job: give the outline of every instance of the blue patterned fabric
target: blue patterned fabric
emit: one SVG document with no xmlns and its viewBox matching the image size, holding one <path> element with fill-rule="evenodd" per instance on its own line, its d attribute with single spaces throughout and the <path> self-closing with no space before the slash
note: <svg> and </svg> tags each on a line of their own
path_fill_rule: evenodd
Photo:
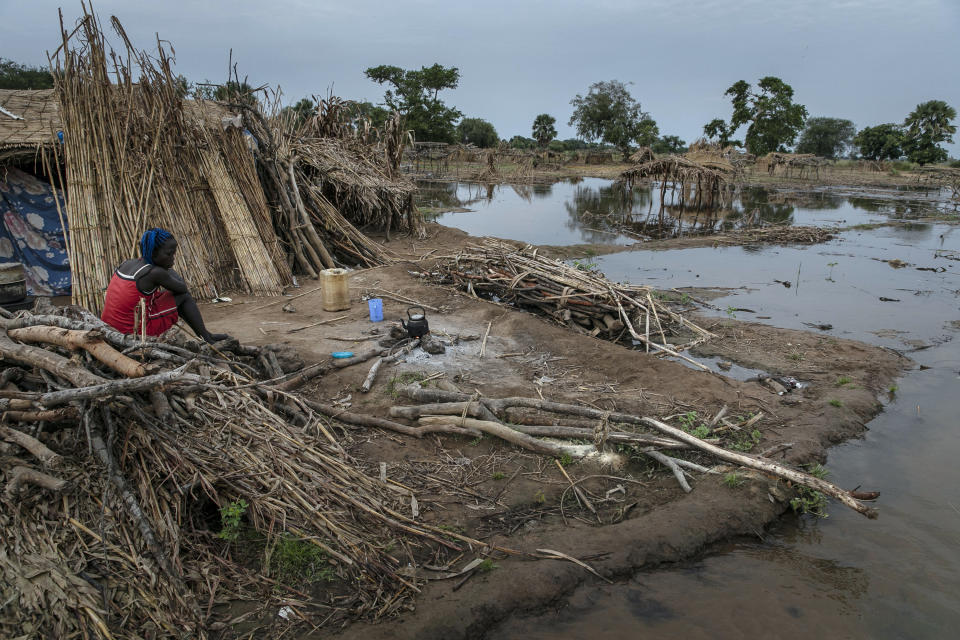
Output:
<svg viewBox="0 0 960 640">
<path fill-rule="evenodd" d="M 69 295 L 71 291 L 71 276 L 64 238 L 64 232 L 51 186 L 33 176 L 14 167 L 0 167 L 0 262 L 20 261 L 24 266 L 28 295 L 39 296 Z"/>
</svg>

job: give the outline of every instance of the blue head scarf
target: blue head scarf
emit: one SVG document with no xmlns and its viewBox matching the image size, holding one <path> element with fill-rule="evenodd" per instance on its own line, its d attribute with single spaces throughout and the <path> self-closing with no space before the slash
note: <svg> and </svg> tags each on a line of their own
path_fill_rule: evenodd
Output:
<svg viewBox="0 0 960 640">
<path fill-rule="evenodd" d="M 158 228 L 153 228 L 145 231 L 140 240 L 140 247 L 143 259 L 149 264 L 153 264 L 153 255 L 156 249 L 163 245 L 165 242 L 173 237 L 172 233 L 166 230 Z"/>
</svg>

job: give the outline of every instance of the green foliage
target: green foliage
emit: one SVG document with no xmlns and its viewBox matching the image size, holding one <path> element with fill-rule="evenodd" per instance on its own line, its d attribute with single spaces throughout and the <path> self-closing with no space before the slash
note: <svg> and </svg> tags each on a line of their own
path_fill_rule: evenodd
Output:
<svg viewBox="0 0 960 640">
<path fill-rule="evenodd" d="M 279 539 L 270 557 L 270 565 L 274 574 L 283 583 L 293 585 L 307 584 L 319 582 L 333 582 L 338 578 L 333 566 L 328 563 L 328 557 L 325 551 L 317 545 L 307 540 L 302 540 L 284 533 Z"/>
<path fill-rule="evenodd" d="M 289 121 L 294 129 L 298 129 L 315 111 L 317 106 L 313 100 L 309 98 L 303 98 L 294 104 L 283 108 L 280 113 L 281 118 Z"/>
<path fill-rule="evenodd" d="M 834 407 L 839 408 L 844 406 L 842 401 L 838 399 L 831 399 L 829 402 L 830 405 Z"/>
<path fill-rule="evenodd" d="M 0 89 L 22 90 L 27 89 L 48 89 L 53 88 L 53 77 L 47 68 L 24 65 L 8 59 L 0 58 Z"/>
<path fill-rule="evenodd" d="M 248 503 L 243 498 L 221 507 L 220 511 L 222 528 L 216 536 L 229 542 L 233 542 L 238 539 L 240 532 L 241 521 L 248 507 Z"/>
<path fill-rule="evenodd" d="M 807 120 L 796 149 L 796 153 L 806 153 L 828 158 L 837 158 L 850 146 L 856 133 L 855 124 L 850 120 L 826 117 L 814 117 Z"/>
<path fill-rule="evenodd" d="M 493 125 L 487 121 L 479 118 L 464 118 L 457 126 L 457 133 L 460 143 L 473 144 L 481 148 L 488 148 L 495 147 L 499 141 L 499 137 Z"/>
<path fill-rule="evenodd" d="M 741 486 L 746 482 L 743 476 L 735 472 L 731 472 L 724 475 L 723 481 L 726 486 L 730 488 L 737 488 Z"/>
<path fill-rule="evenodd" d="M 697 412 L 693 411 L 679 415 L 678 420 L 682 430 L 701 439 L 708 437 L 711 432 L 710 427 L 706 424 L 699 421 Z"/>
<path fill-rule="evenodd" d="M 541 490 L 537 490 L 534 496 L 535 501 L 539 504 L 543 504 L 546 502 L 546 498 L 545 493 Z"/>
<path fill-rule="evenodd" d="M 531 138 L 515 135 L 509 140 L 508 145 L 514 149 L 534 149 L 537 145 L 537 141 Z"/>
<path fill-rule="evenodd" d="M 843 386 L 852 382 L 852 378 L 851 378 L 847 376 L 840 376 L 837 380 L 836 384 L 839 388 L 839 386 Z"/>
<path fill-rule="evenodd" d="M 649 114 L 642 111 L 640 103 L 632 97 L 625 84 L 616 80 L 598 82 L 591 85 L 588 92 L 585 96 L 579 94 L 570 102 L 574 109 L 569 121 L 569 126 L 575 126 L 579 136 L 590 141 L 600 140 L 615 146 L 624 153 L 629 153 L 630 145 L 634 143 L 643 146 L 651 146 L 659 134 L 659 129 Z"/>
<path fill-rule="evenodd" d="M 404 119 L 406 128 L 413 131 L 416 141 L 456 142 L 457 134 L 454 124 L 462 115 L 460 111 L 445 104 L 439 97 L 439 91 L 447 89 L 454 89 L 459 85 L 460 73 L 457 67 L 444 67 L 438 63 L 430 67 L 422 67 L 418 70 L 405 70 L 397 66 L 383 65 L 368 68 L 364 72 L 367 78 L 381 85 L 390 85 L 384 95 L 384 103 L 388 110 L 399 112 Z"/>
<path fill-rule="evenodd" d="M 258 103 L 253 88 L 247 82 L 228 81 L 226 84 L 218 86 L 213 90 L 213 99 L 222 102 L 234 104 L 241 104 L 249 106 L 254 106 Z"/>
<path fill-rule="evenodd" d="M 858 148 L 860 157 L 877 161 L 896 159 L 903 155 L 903 133 L 899 125 L 888 123 L 862 129 L 853 139 L 853 145 Z"/>
<path fill-rule="evenodd" d="M 818 491 L 802 485 L 797 485 L 797 496 L 789 502 L 794 511 L 801 514 L 811 514 L 823 518 L 827 517 L 826 509 L 827 503 L 827 499 L 825 495 Z M 826 479 L 829 474 L 827 470 L 820 464 L 815 464 L 808 468 L 808 473 L 820 479 Z"/>
<path fill-rule="evenodd" d="M 497 471 L 492 474 L 492 479 L 495 480 L 502 480 L 506 477 L 504 473 L 502 472 Z"/>
<path fill-rule="evenodd" d="M 574 461 L 569 453 L 563 453 L 559 459 L 560 464 L 565 467 L 570 465 Z"/>
<path fill-rule="evenodd" d="M 685 153 L 687 149 L 686 144 L 682 139 L 675 135 L 659 137 L 651 146 L 651 150 L 656 154 L 681 154 Z"/>
<path fill-rule="evenodd" d="M 555 127 L 556 119 L 548 114 L 544 113 L 536 116 L 532 128 L 532 137 L 536 140 L 540 147 L 545 147 L 556 137 L 557 133 Z"/>
<path fill-rule="evenodd" d="M 703 129 L 704 136 L 708 139 L 716 142 L 722 148 L 732 145 L 738 147 L 742 147 L 742 143 L 737 140 L 730 140 L 733 134 L 735 129 L 730 126 L 722 119 L 717 118 L 706 124 Z"/>
<path fill-rule="evenodd" d="M 787 145 L 791 145 L 802 128 L 807 117 L 807 110 L 805 106 L 793 102 L 793 89 L 779 78 L 770 76 L 760 79 L 755 92 L 750 84 L 742 80 L 729 87 L 724 94 L 731 97 L 733 112 L 729 128 L 731 134 L 742 125 L 748 126 L 744 142 L 749 153 L 759 156 L 775 151 L 785 151 Z"/>
<path fill-rule="evenodd" d="M 898 386 L 896 385 L 891 385 L 888 389 L 888 391 L 891 395 L 896 393 L 898 390 Z"/>
<path fill-rule="evenodd" d="M 591 271 L 597 267 L 598 263 L 585 260 L 575 259 L 572 262 L 574 267 L 579 270 L 584 271 Z"/>
<path fill-rule="evenodd" d="M 793 353 L 786 356 L 790 359 L 796 362 L 799 362 L 804 360 L 804 354 L 798 353 Z"/>
<path fill-rule="evenodd" d="M 735 308 L 731 306 L 728 306 L 726 310 L 726 314 L 731 318 L 736 318 Z"/>
<path fill-rule="evenodd" d="M 956 133 L 956 127 L 950 123 L 957 117 L 957 111 L 942 100 L 930 100 L 917 106 L 915 110 L 909 114 L 904 123 L 904 151 L 910 161 L 915 162 L 921 165 L 946 161 L 948 157 L 947 151 L 938 145 L 943 142 L 953 143 L 952 134 Z"/>
<path fill-rule="evenodd" d="M 368 101 L 361 101 L 359 102 L 351 102 L 349 108 L 352 121 L 357 125 L 363 119 L 369 120 L 371 126 L 381 130 L 392 112 L 384 108 L 376 105 Z"/>
<path fill-rule="evenodd" d="M 486 573 L 498 568 L 498 565 L 488 558 L 479 563 L 476 568 L 477 572 Z"/>
</svg>

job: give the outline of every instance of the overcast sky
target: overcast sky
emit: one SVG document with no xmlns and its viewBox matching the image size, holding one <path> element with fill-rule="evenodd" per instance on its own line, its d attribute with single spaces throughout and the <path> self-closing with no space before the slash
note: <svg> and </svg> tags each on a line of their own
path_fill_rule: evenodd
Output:
<svg viewBox="0 0 960 640">
<path fill-rule="evenodd" d="M 795 89 L 795 100 L 807 106 L 810 115 L 849 118 L 859 127 L 901 121 L 920 102 L 940 98 L 960 110 L 960 0 L 594 0 L 586 3 L 567 0 L 381 0 L 317 1 L 301 0 L 163 1 L 99 0 L 93 6 L 107 26 L 110 14 L 118 17 L 136 46 L 150 49 L 157 34 L 174 45 L 177 71 L 193 81 L 225 80 L 230 48 L 239 71 L 252 84 L 279 84 L 288 102 L 333 90 L 340 97 L 380 102 L 384 89 L 364 78 L 363 69 L 384 63 L 413 69 L 438 63 L 461 69 L 460 87 L 440 95 L 467 115 L 492 121 L 500 136 L 530 135 L 533 118 L 544 111 L 556 117 L 560 139 L 575 136 L 568 122 L 571 98 L 599 80 L 630 81 L 633 94 L 658 123 L 662 134 L 678 135 L 688 143 L 700 135 L 703 124 L 716 117 L 730 118 L 731 106 L 723 91 L 740 78 L 752 83 L 769 74 L 780 77 Z M 72 26 L 80 12 L 80 2 L 0 0 L 0 56 L 33 65 L 46 64 L 46 53 L 59 45 L 57 7 L 63 5 L 66 23 Z M 960 134 L 948 148 L 952 156 L 960 157 Z"/>
</svg>

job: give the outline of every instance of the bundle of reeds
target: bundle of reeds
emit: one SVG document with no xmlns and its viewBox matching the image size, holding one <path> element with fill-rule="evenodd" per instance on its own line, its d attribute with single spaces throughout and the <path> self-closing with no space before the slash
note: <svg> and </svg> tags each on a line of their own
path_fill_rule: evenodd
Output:
<svg viewBox="0 0 960 640">
<path fill-rule="evenodd" d="M 464 290 L 544 315 L 579 332 L 611 341 L 643 345 L 644 350 L 689 359 L 678 353 L 715 336 L 670 309 L 658 299 L 657 292 L 650 287 L 615 283 L 608 280 L 600 273 L 541 256 L 531 246 L 521 249 L 499 242 L 489 241 L 480 246 L 471 246 L 454 257 L 438 265 L 442 283 L 451 283 Z"/>
<path fill-rule="evenodd" d="M 0 319 L 0 356 L 4 361 L 0 407 L 9 426 L 0 426 L 0 468 L 5 506 L 0 511 L 0 637 L 17 637 L 29 628 L 36 637 L 205 637 L 232 617 L 223 605 L 245 602 L 263 607 L 259 613 L 272 621 L 282 604 L 293 609 L 298 620 L 315 614 L 314 622 L 391 615 L 418 591 L 417 579 L 401 570 L 409 556 L 388 553 L 388 543 L 427 557 L 460 548 L 457 539 L 482 547 L 486 544 L 433 527 L 410 515 L 413 491 L 367 474 L 341 447 L 336 423 L 320 417 L 341 412 L 258 381 L 296 367 L 282 351 L 220 343 L 216 351 L 191 343 L 143 342 L 117 333 L 76 307 L 55 316 L 24 314 L 15 319 Z M 283 580 L 271 563 L 270 552 L 277 543 L 296 544 L 320 565 L 333 587 L 309 595 Z M 86 352 L 87 358 L 67 359 L 58 350 Z"/>
<path fill-rule="evenodd" d="M 630 155 L 629 161 L 634 164 L 640 164 L 648 162 L 655 159 L 656 157 L 652 150 L 648 147 L 644 146 L 639 148 L 637 151 Z"/>
<path fill-rule="evenodd" d="M 134 48 L 116 18 L 111 23 L 125 45 L 122 55 L 109 48 L 96 16 L 87 12 L 73 33 L 62 28 L 63 43 L 54 62 L 55 85 L 63 121 L 64 143 L 55 145 L 66 168 L 66 212 L 70 234 L 68 246 L 72 270 L 74 302 L 98 311 L 111 273 L 122 260 L 138 254 L 137 243 L 142 232 L 149 227 L 166 227 L 179 239 L 178 269 L 198 295 L 214 295 L 226 289 L 277 295 L 290 280 L 289 273 L 278 272 L 274 263 L 264 260 L 263 240 L 250 233 L 250 212 L 244 199 L 223 195 L 236 192 L 228 167 L 216 146 L 209 143 L 212 134 L 207 123 L 187 115 L 167 53 L 161 44 L 153 56 Z M 225 232 L 240 224 L 245 241 L 238 242 Z"/>
</svg>

